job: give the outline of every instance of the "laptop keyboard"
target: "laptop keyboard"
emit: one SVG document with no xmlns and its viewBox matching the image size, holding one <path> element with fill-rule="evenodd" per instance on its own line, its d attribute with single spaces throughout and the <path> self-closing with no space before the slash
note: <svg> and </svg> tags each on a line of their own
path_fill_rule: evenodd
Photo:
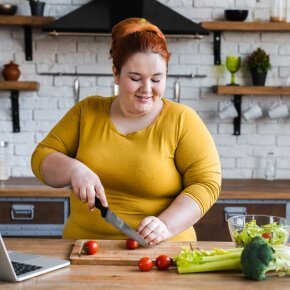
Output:
<svg viewBox="0 0 290 290">
<path fill-rule="evenodd" d="M 11 262 L 13 267 L 16 274 L 17 275 L 19 275 L 31 272 L 42 268 L 42 267 L 37 266 L 33 265 L 27 264 L 17 262 L 13 262 L 13 261 Z"/>
</svg>

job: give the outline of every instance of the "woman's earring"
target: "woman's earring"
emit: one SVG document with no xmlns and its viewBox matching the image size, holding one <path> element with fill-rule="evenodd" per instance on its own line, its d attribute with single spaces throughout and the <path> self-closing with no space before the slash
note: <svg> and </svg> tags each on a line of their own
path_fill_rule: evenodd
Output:
<svg viewBox="0 0 290 290">
<path fill-rule="evenodd" d="M 113 87 L 113 92 L 114 96 L 118 95 L 119 91 L 119 86 L 115 83 Z"/>
</svg>

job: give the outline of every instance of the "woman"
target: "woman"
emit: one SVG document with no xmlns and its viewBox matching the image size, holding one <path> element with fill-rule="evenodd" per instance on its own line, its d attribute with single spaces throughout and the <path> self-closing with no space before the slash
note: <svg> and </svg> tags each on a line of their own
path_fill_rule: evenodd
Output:
<svg viewBox="0 0 290 290">
<path fill-rule="evenodd" d="M 71 185 L 73 189 L 70 198 L 71 212 L 64 229 L 63 237 L 73 239 L 87 238 L 104 239 L 125 239 L 126 237 L 102 218 L 99 211 L 94 209 L 95 198 L 98 197 L 104 206 L 108 206 L 127 223 L 138 231 L 151 246 L 168 239 L 179 241 L 191 241 L 196 239 L 193 226 L 215 202 L 219 194 L 221 182 L 220 162 L 214 143 L 207 129 L 194 111 L 184 105 L 168 101 L 162 97 L 165 91 L 168 63 L 170 57 L 164 35 L 158 28 L 144 19 L 129 18 L 116 25 L 112 31 L 112 44 L 110 53 L 112 58 L 115 83 L 119 85 L 119 95 L 107 98 L 95 96 L 87 98 L 75 105 L 60 121 L 37 147 L 32 157 L 32 167 L 35 175 L 45 183 L 53 187 L 62 187 Z"/>
</svg>

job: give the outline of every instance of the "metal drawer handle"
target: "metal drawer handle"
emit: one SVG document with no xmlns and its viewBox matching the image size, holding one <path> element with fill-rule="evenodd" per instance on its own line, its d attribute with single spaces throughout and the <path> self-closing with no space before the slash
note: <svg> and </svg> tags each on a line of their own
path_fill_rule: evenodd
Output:
<svg viewBox="0 0 290 290">
<path fill-rule="evenodd" d="M 224 208 L 225 216 L 225 221 L 227 222 L 230 217 L 238 215 L 246 215 L 247 213 L 247 208 L 245 207 L 226 207 Z"/>
<path fill-rule="evenodd" d="M 34 205 L 28 204 L 13 204 L 11 208 L 11 219 L 14 220 L 33 220 L 34 218 Z"/>
</svg>

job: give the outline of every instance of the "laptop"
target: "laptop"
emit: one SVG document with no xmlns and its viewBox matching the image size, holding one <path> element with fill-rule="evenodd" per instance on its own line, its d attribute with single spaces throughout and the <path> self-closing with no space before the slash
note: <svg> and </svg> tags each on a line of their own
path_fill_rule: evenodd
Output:
<svg viewBox="0 0 290 290">
<path fill-rule="evenodd" d="M 70 265 L 70 261 L 46 256 L 42 256 L 10 251 L 8 252 L 6 248 L 3 239 L 0 233 L 0 280 L 15 282 L 19 282 L 54 270 Z"/>
</svg>

